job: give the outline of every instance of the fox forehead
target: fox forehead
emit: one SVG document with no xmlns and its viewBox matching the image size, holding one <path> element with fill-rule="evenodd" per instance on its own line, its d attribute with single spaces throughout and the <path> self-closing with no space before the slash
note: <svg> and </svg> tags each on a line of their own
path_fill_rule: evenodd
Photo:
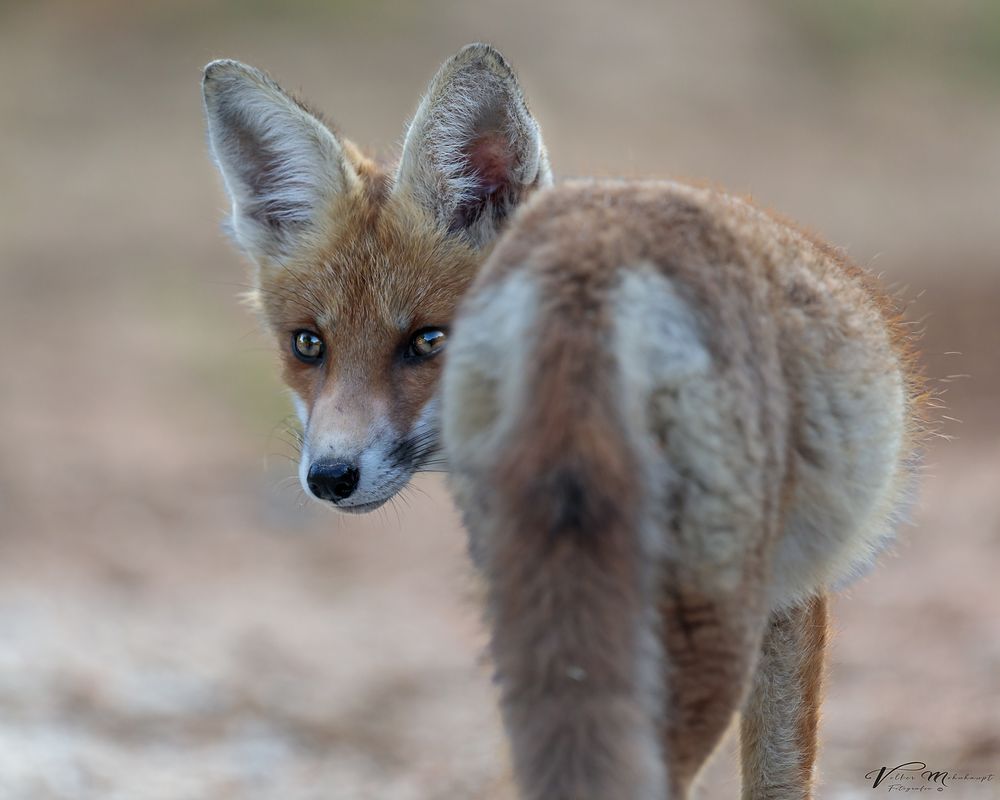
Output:
<svg viewBox="0 0 1000 800">
<path fill-rule="evenodd" d="M 385 192 L 385 175 L 365 176 L 364 187 L 339 200 L 329 212 L 326 225 L 315 239 L 316 244 L 284 265 L 261 270 L 258 301 L 271 327 L 278 333 L 298 327 L 314 327 L 324 334 L 347 328 L 353 336 L 403 333 L 415 326 L 449 323 L 457 302 L 485 255 L 458 238 L 442 232 L 427 212 L 406 197 Z"/>
<path fill-rule="evenodd" d="M 384 176 L 368 174 L 361 189 L 337 201 L 325 218 L 329 222 L 315 239 L 316 244 L 281 266 L 264 265 L 260 271 L 257 301 L 279 343 L 285 381 L 309 410 L 324 396 L 350 397 L 386 400 L 392 425 L 401 432 L 409 429 L 436 389 L 441 364 L 435 362 L 416 369 L 393 369 L 410 333 L 424 326 L 448 326 L 458 303 L 486 253 L 443 231 L 423 209 L 404 196 L 386 193 Z M 301 328 L 317 331 L 327 341 L 325 364 L 319 368 L 301 364 L 291 352 L 291 333 Z"/>
</svg>

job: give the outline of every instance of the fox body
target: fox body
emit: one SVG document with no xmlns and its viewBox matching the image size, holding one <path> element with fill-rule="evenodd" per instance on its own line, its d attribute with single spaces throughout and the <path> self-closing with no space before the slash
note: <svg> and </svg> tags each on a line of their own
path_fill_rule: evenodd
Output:
<svg viewBox="0 0 1000 800">
<path fill-rule="evenodd" d="M 829 588 L 869 563 L 887 535 L 906 485 L 914 446 L 917 387 L 907 346 L 887 299 L 835 251 L 738 199 L 677 184 L 570 183 L 554 188 L 542 136 L 509 66 L 492 47 L 471 44 L 440 68 L 408 127 L 400 161 L 389 169 L 375 163 L 262 73 L 233 61 L 209 64 L 203 85 L 210 146 L 232 203 L 230 232 L 254 264 L 253 302 L 275 338 L 304 433 L 299 475 L 305 491 L 346 511 L 370 511 L 395 495 L 418 469 L 447 468 L 467 524 L 473 558 L 485 577 L 492 647 L 521 795 L 532 800 L 644 800 L 682 796 L 735 713 L 740 709 L 745 798 L 810 797 Z"/>
<path fill-rule="evenodd" d="M 715 192 L 669 183 L 563 183 L 527 203 L 491 255 L 460 307 L 444 377 L 444 437 L 453 483 L 488 590 L 493 654 L 522 794 L 531 800 L 684 797 L 702 763 L 741 708 L 745 797 L 787 799 L 811 796 L 828 588 L 866 568 L 886 540 L 911 480 L 919 390 L 906 337 L 887 300 L 862 273 L 829 248 L 742 201 Z"/>
</svg>

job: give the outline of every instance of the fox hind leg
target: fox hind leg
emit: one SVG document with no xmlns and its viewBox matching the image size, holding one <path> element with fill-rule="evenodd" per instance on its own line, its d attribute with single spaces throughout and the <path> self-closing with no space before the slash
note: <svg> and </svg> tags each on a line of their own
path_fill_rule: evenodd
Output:
<svg viewBox="0 0 1000 800">
<path fill-rule="evenodd" d="M 743 711 L 740 734 L 741 744 L 742 800 L 810 800 L 812 790 L 827 630 L 827 597 L 819 595 L 792 609 L 773 612 L 764 637 L 760 658 Z"/>
</svg>

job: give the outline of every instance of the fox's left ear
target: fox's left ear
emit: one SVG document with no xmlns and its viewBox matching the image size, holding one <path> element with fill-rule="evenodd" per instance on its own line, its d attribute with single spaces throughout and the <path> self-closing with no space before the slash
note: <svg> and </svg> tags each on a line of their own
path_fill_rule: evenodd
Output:
<svg viewBox="0 0 1000 800">
<path fill-rule="evenodd" d="M 441 67 L 420 104 L 407 132 L 396 180 L 396 191 L 407 192 L 431 213 L 445 230 L 465 236 L 474 246 L 482 247 L 494 238 L 507 216 L 533 189 L 552 184 L 551 171 L 538 124 L 530 114 L 513 70 L 497 50 L 486 44 L 468 45 Z"/>
</svg>

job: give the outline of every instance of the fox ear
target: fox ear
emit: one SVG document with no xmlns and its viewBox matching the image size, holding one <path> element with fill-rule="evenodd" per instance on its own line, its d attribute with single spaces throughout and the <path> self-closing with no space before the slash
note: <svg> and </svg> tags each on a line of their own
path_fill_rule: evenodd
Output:
<svg viewBox="0 0 1000 800">
<path fill-rule="evenodd" d="M 396 178 L 396 191 L 409 192 L 415 200 L 432 213 L 442 227 L 451 232 L 460 232 L 475 246 L 483 246 L 493 239 L 507 216 L 535 188 L 551 184 L 552 177 L 539 126 L 529 112 L 514 72 L 498 51 L 486 44 L 469 44 L 442 66 L 432 81 L 408 129 Z"/>
<path fill-rule="evenodd" d="M 232 202 L 231 230 L 238 244 L 258 263 L 262 260 L 281 261 L 302 245 L 325 216 L 335 198 L 359 181 L 334 134 L 313 114 L 286 93 L 264 73 L 236 61 L 218 59 L 204 69 L 203 94 L 210 148 Z"/>
</svg>

